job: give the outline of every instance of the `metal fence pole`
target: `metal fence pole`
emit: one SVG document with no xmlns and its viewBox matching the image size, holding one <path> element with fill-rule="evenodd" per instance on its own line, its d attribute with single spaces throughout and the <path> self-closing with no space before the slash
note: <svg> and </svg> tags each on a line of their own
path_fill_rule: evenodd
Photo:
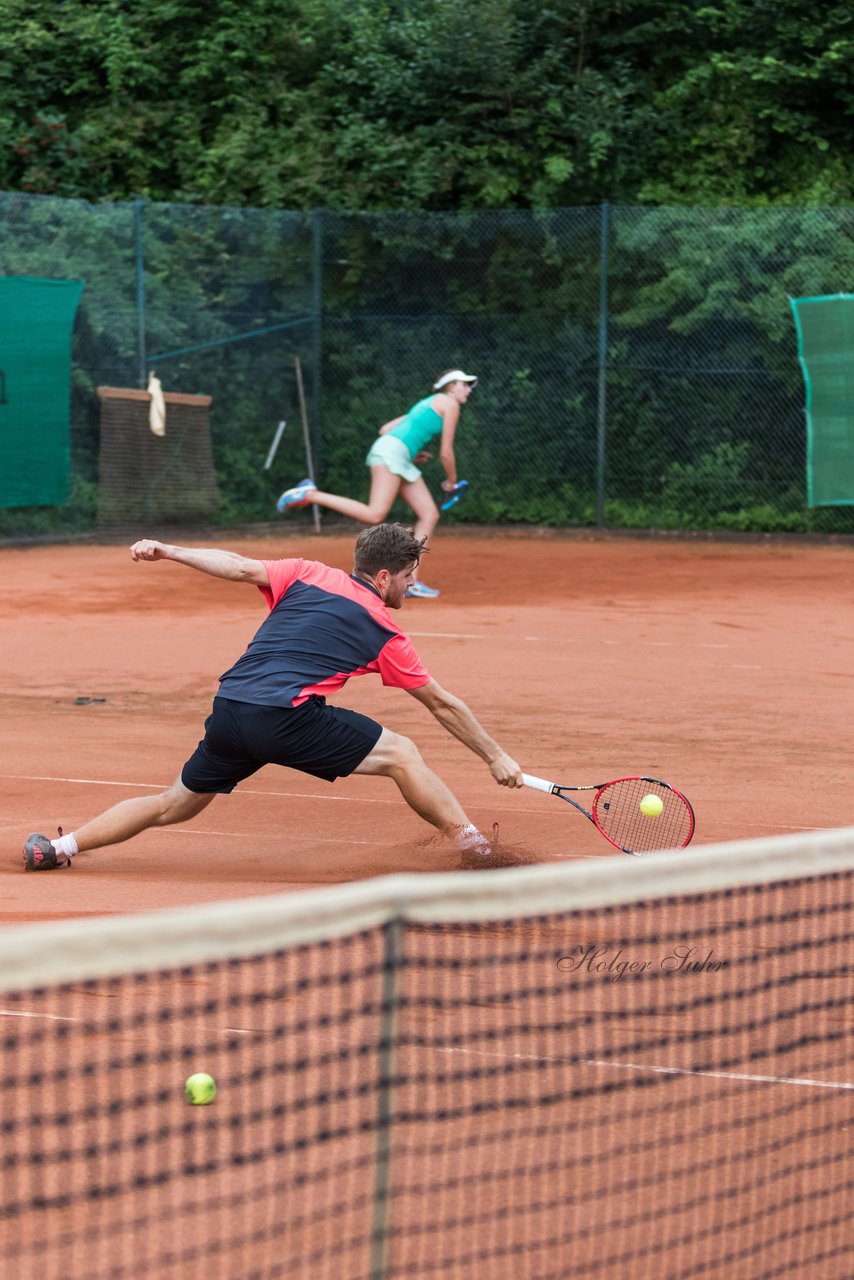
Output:
<svg viewBox="0 0 854 1280">
<path fill-rule="evenodd" d="M 322 368 L 323 278 L 323 209 L 315 208 L 312 213 L 312 411 L 311 415 L 317 465 L 322 471 L 323 461 L 322 418 Z"/>
<path fill-rule="evenodd" d="M 390 1173 L 392 1146 L 393 1100 L 392 1095 L 398 999 L 398 973 L 401 960 L 404 920 L 396 918 L 386 922 L 382 989 L 378 1073 L 377 1137 L 372 1226 L 370 1280 L 386 1280 L 390 1272 L 389 1245 L 390 1233 L 389 1208 L 391 1190 Z"/>
<path fill-rule="evenodd" d="M 142 198 L 135 198 L 133 208 L 135 249 L 136 295 L 138 338 L 138 373 L 139 387 L 144 390 L 148 384 L 146 364 L 144 261 L 142 237 Z"/>
<path fill-rule="evenodd" d="M 599 289 L 598 356 L 597 435 L 597 527 L 605 528 L 605 471 L 606 459 L 607 397 L 606 376 L 608 328 L 608 269 L 609 205 L 606 200 L 600 207 L 600 266 Z"/>
</svg>

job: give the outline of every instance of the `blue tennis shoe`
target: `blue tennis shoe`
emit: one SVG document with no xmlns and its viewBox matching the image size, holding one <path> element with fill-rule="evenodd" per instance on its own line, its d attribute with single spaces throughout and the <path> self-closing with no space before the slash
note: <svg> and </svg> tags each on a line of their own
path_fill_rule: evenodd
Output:
<svg viewBox="0 0 854 1280">
<path fill-rule="evenodd" d="M 277 509 L 280 513 L 288 509 L 303 507 L 310 504 L 309 494 L 313 492 L 316 488 L 310 478 L 306 478 L 297 485 L 283 492 L 276 503 Z"/>
<path fill-rule="evenodd" d="M 439 590 L 431 588 L 419 581 L 414 581 L 404 595 L 408 598 L 430 599 L 439 597 L 441 593 Z"/>
</svg>

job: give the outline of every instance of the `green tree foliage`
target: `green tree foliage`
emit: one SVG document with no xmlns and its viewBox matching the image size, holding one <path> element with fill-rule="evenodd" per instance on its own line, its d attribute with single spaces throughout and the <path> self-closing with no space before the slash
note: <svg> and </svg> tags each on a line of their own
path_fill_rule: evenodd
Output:
<svg viewBox="0 0 854 1280">
<path fill-rule="evenodd" d="M 606 520 L 617 525 L 849 530 L 854 514 L 803 509 L 803 396 L 787 297 L 851 288 L 853 14 L 845 4 L 752 0 L 227 0 L 0 0 L 7 43 L 0 69 L 0 178 L 1 270 L 10 274 L 77 276 L 86 283 L 77 331 L 73 409 L 77 515 L 94 512 L 98 441 L 96 384 L 138 384 L 141 337 L 168 388 L 214 396 L 214 446 L 225 521 L 267 517 L 283 484 L 304 467 L 291 369 L 299 352 L 310 385 L 320 473 L 329 488 L 355 493 L 368 485 L 363 456 L 376 426 L 426 392 L 428 374 L 457 361 L 484 377 L 460 435 L 460 462 L 474 489 L 447 519 L 586 524 L 596 519 L 600 201 L 609 200 Z M 145 332 L 141 336 L 135 277 L 137 228 L 144 260 Z M 280 418 L 290 421 L 272 473 L 260 467 Z"/>
<path fill-rule="evenodd" d="M 0 0 L 0 19 L 7 35 L 0 75 L 0 188 L 94 199 L 130 198 L 301 209 L 378 210 L 577 206 L 592 203 L 847 203 L 854 197 L 851 156 L 854 97 L 854 15 L 849 4 L 806 0 L 361 0 L 42 0 Z"/>
</svg>

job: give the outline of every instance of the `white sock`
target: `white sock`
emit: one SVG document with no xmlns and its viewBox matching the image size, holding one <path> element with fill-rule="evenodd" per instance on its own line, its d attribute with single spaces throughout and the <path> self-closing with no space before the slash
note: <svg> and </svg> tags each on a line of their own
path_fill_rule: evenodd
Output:
<svg viewBox="0 0 854 1280">
<path fill-rule="evenodd" d="M 456 844 L 459 851 L 487 855 L 491 854 L 491 846 L 486 836 L 484 836 L 474 824 L 469 823 L 459 831 L 456 837 Z"/>
<path fill-rule="evenodd" d="M 52 840 L 51 843 L 57 853 L 63 854 L 70 858 L 79 852 L 76 840 L 73 832 Z"/>
</svg>

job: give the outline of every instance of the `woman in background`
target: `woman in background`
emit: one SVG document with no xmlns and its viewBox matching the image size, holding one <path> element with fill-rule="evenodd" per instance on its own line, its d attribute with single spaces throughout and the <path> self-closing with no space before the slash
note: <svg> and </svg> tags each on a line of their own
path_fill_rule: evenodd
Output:
<svg viewBox="0 0 854 1280">
<path fill-rule="evenodd" d="M 454 443 L 460 411 L 479 380 L 457 368 L 445 371 L 434 381 L 432 393 L 412 406 L 407 413 L 384 424 L 365 460 L 371 471 L 371 487 L 368 503 L 319 491 L 308 478 L 282 494 L 276 504 L 279 512 L 315 504 L 370 525 L 382 524 L 398 494 L 407 504 L 416 517 L 415 538 L 429 538 L 439 521 L 440 513 L 417 465 L 430 459 L 432 453 L 426 446 L 439 435 L 439 458 L 445 472 L 441 488 L 451 494 L 458 481 Z M 415 598 L 435 598 L 441 593 L 416 580 L 405 594 Z"/>
</svg>

